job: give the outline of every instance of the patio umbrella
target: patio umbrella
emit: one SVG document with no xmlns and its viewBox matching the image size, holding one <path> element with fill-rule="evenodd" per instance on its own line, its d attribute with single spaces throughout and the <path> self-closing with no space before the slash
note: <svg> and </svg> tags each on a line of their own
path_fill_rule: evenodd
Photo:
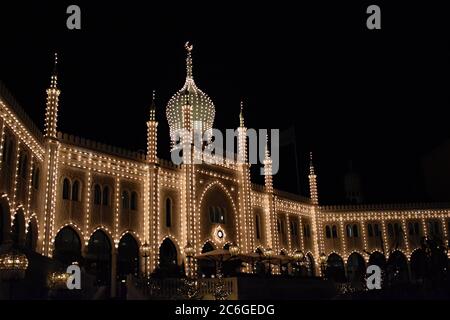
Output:
<svg viewBox="0 0 450 320">
<path fill-rule="evenodd" d="M 232 256 L 229 251 L 229 250 L 220 249 L 216 249 L 216 250 L 209 251 L 195 256 L 196 259 L 202 260 L 210 260 L 214 261 L 221 262 L 228 260 L 232 258 Z"/>
</svg>

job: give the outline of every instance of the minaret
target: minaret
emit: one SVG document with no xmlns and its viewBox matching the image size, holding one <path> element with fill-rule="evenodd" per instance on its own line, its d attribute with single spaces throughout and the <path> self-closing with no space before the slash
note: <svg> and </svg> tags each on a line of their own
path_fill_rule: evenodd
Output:
<svg viewBox="0 0 450 320">
<path fill-rule="evenodd" d="M 247 128 L 245 127 L 243 111 L 243 104 L 242 100 L 240 104 L 239 125 L 237 132 L 237 165 L 239 169 L 239 195 L 240 193 L 239 202 L 240 212 L 239 217 L 240 217 L 238 233 L 238 245 L 242 248 L 243 252 L 251 252 L 255 249 L 254 242 L 254 219 L 251 213 L 251 196 L 250 198 L 251 191 L 250 168 L 247 159 Z"/>
<path fill-rule="evenodd" d="M 265 186 L 266 198 L 266 216 L 268 217 L 267 230 L 268 237 L 267 242 L 267 246 L 274 250 L 275 252 L 279 252 L 279 236 L 277 232 L 276 223 L 277 219 L 276 216 L 274 203 L 273 182 L 273 178 L 272 161 L 270 156 L 268 136 L 266 136 L 265 154 L 264 163 Z"/>
<path fill-rule="evenodd" d="M 310 157 L 309 176 L 310 194 L 311 200 L 314 205 L 318 205 L 318 197 L 317 180 L 316 182 L 317 177 L 315 173 L 313 162 L 312 152 L 310 152 Z"/>
<path fill-rule="evenodd" d="M 57 72 L 57 66 L 58 60 L 57 53 L 55 53 L 54 60 L 54 67 L 51 79 L 50 87 L 46 90 L 47 96 L 46 108 L 45 121 L 45 127 L 44 129 L 45 137 L 52 138 L 56 138 L 57 134 L 57 122 L 59 99 L 60 91 L 58 88 L 57 79 L 58 81 Z"/>
<path fill-rule="evenodd" d="M 150 163 L 157 163 L 157 129 L 158 123 L 156 120 L 156 113 L 155 94 L 155 90 L 153 90 L 152 102 L 150 108 L 150 115 L 149 120 L 147 123 L 147 161 Z"/>
</svg>

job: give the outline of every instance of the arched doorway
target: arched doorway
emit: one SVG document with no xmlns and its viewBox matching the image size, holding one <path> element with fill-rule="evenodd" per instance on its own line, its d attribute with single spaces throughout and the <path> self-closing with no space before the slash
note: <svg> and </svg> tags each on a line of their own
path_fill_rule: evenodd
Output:
<svg viewBox="0 0 450 320">
<path fill-rule="evenodd" d="M 26 249 L 30 250 L 31 251 L 36 251 L 37 242 L 38 234 L 38 230 L 37 223 L 35 217 L 34 217 L 30 219 L 28 226 L 26 235 L 25 244 Z"/>
<path fill-rule="evenodd" d="M 119 280 L 126 280 L 127 275 L 131 274 L 137 277 L 139 274 L 139 246 L 137 242 L 131 234 L 127 233 L 120 240 L 118 248 L 118 256 L 117 263 L 118 269 L 117 273 Z"/>
<path fill-rule="evenodd" d="M 428 268 L 427 257 L 425 251 L 422 249 L 417 249 L 412 253 L 411 258 L 411 274 L 413 279 L 416 280 L 423 280 L 427 275 L 429 271 Z"/>
<path fill-rule="evenodd" d="M 306 274 L 308 277 L 312 277 L 315 276 L 315 264 L 313 255 L 310 253 L 309 253 L 305 256 L 305 260 Z"/>
<path fill-rule="evenodd" d="M 198 267 L 200 277 L 211 277 L 211 276 L 216 274 L 216 265 L 214 261 L 205 259 L 203 259 L 198 261 L 198 263 L 199 269 Z M 204 253 L 212 251 L 215 249 L 212 243 L 208 241 L 203 245 L 201 253 Z"/>
<path fill-rule="evenodd" d="M 10 240 L 10 235 L 9 230 L 10 232 L 11 219 L 10 221 L 11 216 L 10 215 L 9 204 L 6 198 L 7 197 L 0 197 L 0 245 L 4 244 L 7 240 Z"/>
<path fill-rule="evenodd" d="M 348 257 L 347 264 L 347 276 L 349 281 L 354 288 L 361 289 L 363 288 L 363 283 L 366 271 L 366 267 L 364 258 L 358 253 L 354 252 Z"/>
<path fill-rule="evenodd" d="M 382 269 L 384 269 L 386 264 L 386 260 L 385 256 L 381 253 L 377 251 L 374 251 L 369 257 L 369 261 L 368 265 L 376 265 L 380 267 Z"/>
<path fill-rule="evenodd" d="M 80 239 L 78 235 L 72 227 L 67 226 L 59 230 L 55 238 L 54 246 L 53 257 L 65 265 L 69 265 L 76 261 L 79 262 L 81 261 L 81 243 Z"/>
<path fill-rule="evenodd" d="M 14 246 L 23 246 L 25 238 L 25 219 L 23 211 L 20 208 L 14 216 L 11 232 L 12 241 Z"/>
<path fill-rule="evenodd" d="M 341 257 L 335 253 L 331 253 L 333 254 L 330 254 L 327 260 L 327 265 L 325 273 L 327 278 L 332 280 L 336 282 L 344 282 L 346 281 L 345 274 L 345 270 L 344 263 Z"/>
<path fill-rule="evenodd" d="M 112 248 L 111 243 L 108 237 L 105 232 L 101 230 L 96 230 L 92 235 L 89 240 L 88 245 L 88 249 L 86 257 L 86 271 L 95 276 L 96 281 L 96 285 L 101 286 L 105 286 L 110 285 L 111 281 L 111 256 Z"/>
<path fill-rule="evenodd" d="M 407 258 L 403 253 L 399 251 L 395 251 L 389 256 L 386 267 L 386 272 L 388 283 L 391 284 L 406 282 L 409 280 L 408 272 Z"/>
<path fill-rule="evenodd" d="M 178 264 L 178 256 L 177 249 L 174 243 L 167 237 L 162 243 L 159 249 L 159 264 L 158 271 L 162 277 L 180 277 L 183 271 Z"/>
</svg>

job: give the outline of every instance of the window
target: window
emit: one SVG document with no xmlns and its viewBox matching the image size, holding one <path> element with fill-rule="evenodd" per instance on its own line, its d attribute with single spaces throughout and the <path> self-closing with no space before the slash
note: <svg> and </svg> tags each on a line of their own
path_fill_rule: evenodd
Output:
<svg viewBox="0 0 450 320">
<path fill-rule="evenodd" d="M 333 238 L 337 238 L 338 237 L 337 233 L 337 229 L 336 225 L 333 225 L 332 228 L 332 236 Z"/>
<path fill-rule="evenodd" d="M 226 212 L 224 208 L 220 207 L 211 207 L 209 208 L 210 222 L 213 223 L 225 224 L 225 218 Z"/>
<path fill-rule="evenodd" d="M 11 167 L 13 159 L 13 145 L 12 141 L 9 140 L 9 142 L 7 148 L 6 162 L 9 167 Z"/>
<path fill-rule="evenodd" d="M 388 225 L 388 233 L 389 237 L 393 237 L 394 235 L 394 231 L 393 226 L 390 222 Z"/>
<path fill-rule="evenodd" d="M 408 225 L 408 233 L 410 236 L 414 235 L 414 228 L 413 223 L 409 222 Z"/>
<path fill-rule="evenodd" d="M 416 235 L 419 235 L 419 224 L 420 223 L 416 222 L 414 224 L 414 231 Z"/>
<path fill-rule="evenodd" d="M 27 173 L 27 169 L 28 161 L 27 156 L 25 153 L 21 153 L 19 160 L 18 175 L 24 179 L 26 179 Z"/>
<path fill-rule="evenodd" d="M 380 235 L 379 225 L 378 224 L 374 224 L 374 235 L 377 237 L 381 236 Z"/>
<path fill-rule="evenodd" d="M 38 167 L 33 167 L 32 178 L 32 184 L 33 188 L 37 190 L 39 187 L 39 179 L 40 171 Z"/>
<path fill-rule="evenodd" d="M 353 236 L 353 232 L 352 227 L 351 225 L 347 225 L 346 227 L 347 237 L 349 238 Z"/>
<path fill-rule="evenodd" d="M 130 205 L 130 201 L 129 194 L 127 191 L 123 191 L 122 194 L 122 208 L 125 209 L 129 209 Z"/>
<path fill-rule="evenodd" d="M 329 226 L 327 225 L 325 230 L 326 236 L 326 238 L 329 238 L 327 239 L 331 238 L 331 230 Z"/>
<path fill-rule="evenodd" d="M 307 238 L 310 238 L 311 234 L 310 233 L 310 227 L 308 223 L 306 226 L 306 234 Z"/>
<path fill-rule="evenodd" d="M 80 184 L 78 180 L 77 180 L 73 183 L 72 188 L 72 201 L 79 201 L 79 194 Z"/>
<path fill-rule="evenodd" d="M 281 234 L 284 235 L 285 235 L 285 226 L 284 221 L 280 220 Z"/>
<path fill-rule="evenodd" d="M 137 210 L 138 204 L 138 197 L 137 193 L 133 191 L 131 194 L 131 198 L 130 207 L 131 210 Z"/>
<path fill-rule="evenodd" d="M 358 227 L 355 223 L 353 226 L 353 236 L 357 238 L 358 236 L 359 238 L 359 234 Z"/>
<path fill-rule="evenodd" d="M 298 226 L 296 221 L 291 220 L 290 223 L 290 232 L 293 237 L 297 237 L 298 233 Z"/>
<path fill-rule="evenodd" d="M 109 188 L 108 186 L 104 186 L 103 190 L 102 199 L 102 204 L 105 206 L 109 206 L 110 201 Z"/>
<path fill-rule="evenodd" d="M 373 237 L 374 233 L 373 235 L 373 229 L 372 224 L 368 224 L 368 235 L 369 237 Z"/>
<path fill-rule="evenodd" d="M 63 183 L 63 191 L 62 196 L 64 200 L 69 200 L 70 196 L 70 183 L 68 179 L 66 178 L 64 178 Z"/>
<path fill-rule="evenodd" d="M 396 223 L 394 224 L 394 228 L 395 236 L 398 237 L 399 237 L 401 233 L 401 230 L 398 223 Z"/>
<path fill-rule="evenodd" d="M 171 227 L 172 208 L 172 202 L 170 198 L 168 198 L 166 199 L 165 208 L 165 217 L 166 227 Z"/>
<path fill-rule="evenodd" d="M 256 238 L 259 239 L 260 239 L 260 220 L 259 215 L 256 215 L 255 218 L 255 222 Z"/>
<path fill-rule="evenodd" d="M 101 203 L 101 188 L 97 183 L 94 188 L 94 204 L 96 205 L 100 205 Z"/>
</svg>

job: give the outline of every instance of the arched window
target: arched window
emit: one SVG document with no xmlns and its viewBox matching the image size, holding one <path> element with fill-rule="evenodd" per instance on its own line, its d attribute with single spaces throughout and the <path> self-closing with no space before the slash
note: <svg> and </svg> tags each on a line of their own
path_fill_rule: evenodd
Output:
<svg viewBox="0 0 450 320">
<path fill-rule="evenodd" d="M 292 220 L 290 220 L 290 232 L 293 237 L 297 237 L 298 233 L 298 226 L 296 221 Z"/>
<path fill-rule="evenodd" d="M 414 227 L 413 223 L 409 222 L 408 225 L 408 234 L 411 236 L 415 235 L 414 234 Z"/>
<path fill-rule="evenodd" d="M 400 228 L 398 223 L 396 223 L 395 222 L 394 227 L 395 236 L 398 237 L 400 236 Z"/>
<path fill-rule="evenodd" d="M 104 186 L 103 190 L 102 199 L 102 204 L 105 206 L 109 206 L 109 201 L 110 203 L 109 199 L 110 197 L 109 192 L 109 188 L 108 186 Z"/>
<path fill-rule="evenodd" d="M 64 178 L 63 183 L 63 191 L 62 196 L 64 200 L 69 200 L 70 198 L 70 183 L 68 179 L 66 178 Z"/>
<path fill-rule="evenodd" d="M 225 208 L 219 207 L 210 207 L 209 210 L 210 222 L 213 223 L 221 224 L 225 224 L 226 220 L 225 222 L 226 211 Z"/>
<path fill-rule="evenodd" d="M 125 209 L 129 209 L 130 205 L 130 201 L 129 194 L 127 191 L 123 191 L 122 194 L 122 208 Z"/>
<path fill-rule="evenodd" d="M 35 190 L 39 189 L 39 181 L 40 171 L 38 167 L 34 166 L 33 168 L 32 177 L 32 185 Z"/>
<path fill-rule="evenodd" d="M 310 233 L 310 227 L 308 223 L 306 226 L 306 234 L 307 238 L 310 238 L 311 234 Z"/>
<path fill-rule="evenodd" d="M 260 219 L 258 214 L 256 215 L 255 216 L 255 225 L 256 235 L 256 239 L 260 239 Z"/>
<path fill-rule="evenodd" d="M 72 201 L 79 201 L 79 194 L 80 184 L 78 180 L 75 180 L 72 186 Z"/>
<path fill-rule="evenodd" d="M 380 235 L 379 225 L 378 224 L 374 224 L 374 233 L 375 237 L 379 237 Z"/>
<path fill-rule="evenodd" d="M 24 179 L 28 178 L 27 177 L 27 172 L 28 166 L 27 168 L 28 163 L 28 159 L 26 154 L 25 153 L 21 153 L 19 160 L 18 175 Z"/>
<path fill-rule="evenodd" d="M 368 235 L 369 237 L 373 237 L 374 233 L 373 235 L 373 228 L 372 224 L 368 224 L 367 229 L 368 227 Z"/>
<path fill-rule="evenodd" d="M 138 197 L 137 193 L 133 191 L 131 194 L 130 209 L 133 210 L 137 210 L 138 204 Z"/>
<path fill-rule="evenodd" d="M 353 226 L 353 236 L 357 238 L 358 237 L 359 237 L 358 227 L 355 223 Z"/>
<path fill-rule="evenodd" d="M 419 223 L 417 222 L 415 222 L 414 225 L 414 231 L 416 235 L 419 235 L 420 231 L 419 227 Z"/>
<path fill-rule="evenodd" d="M 166 199 L 165 208 L 165 217 L 166 227 L 171 227 L 172 223 L 172 202 L 170 198 L 168 198 Z"/>
<path fill-rule="evenodd" d="M 336 225 L 333 225 L 332 228 L 332 236 L 333 238 L 337 238 L 338 237 L 337 233 L 337 229 Z"/>
<path fill-rule="evenodd" d="M 353 236 L 353 232 L 352 227 L 351 225 L 347 225 L 346 227 L 347 237 L 349 238 Z"/>
<path fill-rule="evenodd" d="M 329 238 L 327 239 L 331 238 L 331 230 L 329 226 L 327 225 L 325 230 L 326 236 L 326 238 Z"/>
<path fill-rule="evenodd" d="M 100 205 L 101 203 L 101 188 L 97 183 L 94 187 L 94 204 L 96 205 Z"/>
<path fill-rule="evenodd" d="M 394 229 L 392 224 L 390 222 L 388 225 L 388 233 L 389 237 L 393 237 L 394 235 Z"/>
</svg>

